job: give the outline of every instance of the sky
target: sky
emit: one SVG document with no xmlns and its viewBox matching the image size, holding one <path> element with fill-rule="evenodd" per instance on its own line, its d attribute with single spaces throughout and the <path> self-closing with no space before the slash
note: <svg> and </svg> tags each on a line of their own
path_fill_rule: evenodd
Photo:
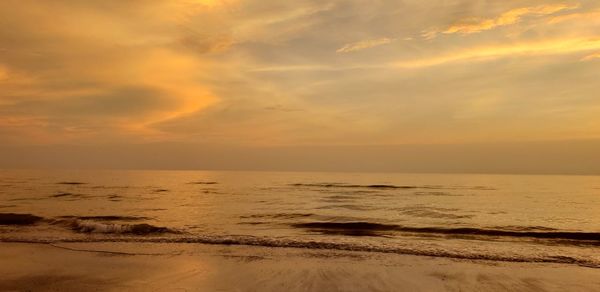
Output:
<svg viewBox="0 0 600 292">
<path fill-rule="evenodd" d="M 173 152 L 186 148 L 186 156 L 269 151 L 286 149 L 277 160 L 292 170 L 299 161 L 294 153 L 328 154 L 331 149 L 361 149 L 357 153 L 383 146 L 390 154 L 408 150 L 406 145 L 428 145 L 439 150 L 461 147 L 459 158 L 478 150 L 492 155 L 505 144 L 503 155 L 538 152 L 542 148 L 565 149 L 530 163 L 555 159 L 557 155 L 575 155 L 565 145 L 596 144 L 600 138 L 600 1 L 510 0 L 500 1 L 468 0 L 216 0 L 50 1 L 6 0 L 0 2 L 0 141 L 4 150 L 0 165 L 19 165 L 17 158 L 50 151 L 66 160 L 73 148 L 104 149 L 99 155 L 110 160 L 111 149 L 122 148 L 134 153 L 150 148 L 155 149 L 145 159 L 174 157 Z M 241 154 L 240 165 L 261 164 L 262 160 L 247 160 Z M 600 154 L 587 153 L 586 160 L 600 161 Z M 78 157 L 79 167 L 90 162 Z M 598 171 L 581 166 L 580 172 Z M 203 168 L 202 162 L 189 166 L 183 166 Z"/>
</svg>

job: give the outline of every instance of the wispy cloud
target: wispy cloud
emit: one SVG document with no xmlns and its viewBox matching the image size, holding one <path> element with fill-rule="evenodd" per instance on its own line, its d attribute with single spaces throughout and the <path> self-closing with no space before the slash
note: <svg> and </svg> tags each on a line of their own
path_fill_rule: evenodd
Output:
<svg viewBox="0 0 600 292">
<path fill-rule="evenodd" d="M 600 59 L 600 52 L 597 52 L 586 56 L 581 59 L 581 61 L 589 61 L 597 59 Z"/>
<path fill-rule="evenodd" d="M 444 29 L 434 29 L 423 32 L 422 36 L 426 39 L 430 39 L 435 38 L 439 33 L 448 34 L 461 34 L 466 35 L 494 29 L 495 28 L 515 24 L 521 21 L 524 17 L 531 16 L 542 16 L 551 15 L 566 10 L 570 10 L 578 8 L 578 4 L 573 5 L 565 4 L 555 4 L 551 5 L 544 5 L 512 9 L 494 18 L 487 18 L 473 17 L 461 20 Z"/>
<path fill-rule="evenodd" d="M 365 40 L 357 42 L 347 44 L 335 51 L 338 53 L 348 53 L 367 49 L 384 45 L 388 44 L 394 41 L 394 39 L 388 38 L 378 38 L 380 39 L 375 39 Z"/>
<path fill-rule="evenodd" d="M 578 38 L 576 39 L 562 39 L 539 42 L 512 44 L 514 45 L 497 46 L 477 47 L 438 56 L 416 60 L 404 61 L 394 64 L 398 67 L 407 68 L 413 68 L 426 67 L 470 60 L 484 60 L 493 59 L 511 56 L 534 55 L 547 55 L 564 54 L 589 51 L 600 49 L 600 38 L 592 39 L 584 39 Z M 587 57 L 593 58 L 592 55 Z"/>
<path fill-rule="evenodd" d="M 600 21 L 600 11 L 585 11 L 587 12 L 575 13 L 571 13 L 562 15 L 558 15 L 553 17 L 549 19 L 548 24 L 557 24 L 565 22 L 576 21 L 585 21 L 588 25 L 590 22 L 597 23 Z"/>
</svg>

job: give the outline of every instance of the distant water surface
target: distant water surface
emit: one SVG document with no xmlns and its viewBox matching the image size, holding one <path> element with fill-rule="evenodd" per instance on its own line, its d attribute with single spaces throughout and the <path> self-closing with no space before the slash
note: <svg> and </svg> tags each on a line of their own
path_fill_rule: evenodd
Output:
<svg viewBox="0 0 600 292">
<path fill-rule="evenodd" d="M 354 250 L 473 259 L 528 262 L 550 262 L 600 267 L 600 176 L 539 176 L 517 175 L 329 173 L 252 172 L 186 171 L 22 171 L 0 170 L 0 240 L 10 242 L 113 242 L 127 241 L 257 245 L 271 247 L 293 247 L 332 250 Z"/>
</svg>

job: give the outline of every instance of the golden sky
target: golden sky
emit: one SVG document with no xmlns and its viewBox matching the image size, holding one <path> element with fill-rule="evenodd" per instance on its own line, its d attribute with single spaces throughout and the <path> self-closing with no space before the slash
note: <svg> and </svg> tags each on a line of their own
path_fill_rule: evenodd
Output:
<svg viewBox="0 0 600 292">
<path fill-rule="evenodd" d="M 0 0 L 0 138 L 5 144 L 26 145 L 170 142 L 242 145 L 356 145 L 447 144 L 557 140 L 600 138 L 600 1 L 466 0 L 293 0 L 150 0 L 52 1 Z"/>
</svg>

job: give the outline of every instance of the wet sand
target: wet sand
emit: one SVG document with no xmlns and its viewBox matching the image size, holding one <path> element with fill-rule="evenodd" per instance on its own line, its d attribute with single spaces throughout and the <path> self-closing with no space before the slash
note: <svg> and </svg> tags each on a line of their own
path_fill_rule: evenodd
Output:
<svg viewBox="0 0 600 292">
<path fill-rule="evenodd" d="M 451 259 L 391 254 L 300 249 L 191 244 L 87 243 L 36 244 L 14 243 L 0 243 L 0 291 L 600 291 L 600 269 L 571 265 L 455 260 Z"/>
</svg>

